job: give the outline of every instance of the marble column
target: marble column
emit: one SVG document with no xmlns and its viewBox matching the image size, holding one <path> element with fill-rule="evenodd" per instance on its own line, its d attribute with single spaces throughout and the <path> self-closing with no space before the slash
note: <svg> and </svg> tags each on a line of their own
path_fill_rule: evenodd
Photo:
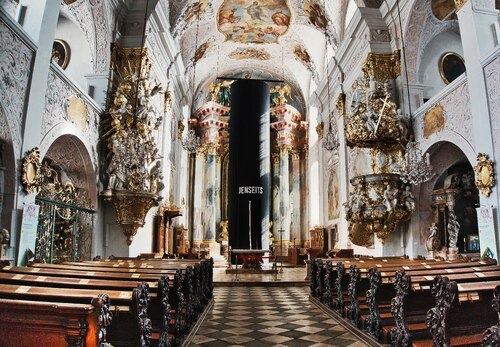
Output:
<svg viewBox="0 0 500 347">
<path fill-rule="evenodd" d="M 308 226 L 309 220 L 309 187 L 307 179 L 309 173 L 308 166 L 308 147 L 306 146 L 303 150 L 303 157 L 300 163 L 301 185 L 300 208 L 300 214 L 301 218 L 300 223 L 300 231 L 301 247 L 305 247 L 306 243 L 309 238 Z"/>
<path fill-rule="evenodd" d="M 280 202 L 280 157 L 279 152 L 273 152 L 272 157 L 273 169 L 272 192 L 273 196 L 272 201 L 273 204 L 272 209 L 272 216 L 273 224 L 272 228 L 274 240 L 276 243 L 280 238 L 279 230 L 281 229 L 281 225 Z"/>
<path fill-rule="evenodd" d="M 203 239 L 204 243 L 210 243 L 215 242 L 216 218 L 216 204 L 215 200 L 216 182 L 216 149 L 212 147 L 208 149 L 206 159 L 206 166 L 205 170 L 206 176 L 205 192 L 204 227 L 204 237 Z"/>
<path fill-rule="evenodd" d="M 309 139 L 308 162 L 308 169 L 309 173 L 308 178 L 308 185 L 309 189 L 308 200 L 309 222 L 306 240 L 310 240 L 309 230 L 313 229 L 314 226 L 321 224 L 320 217 L 320 212 L 321 208 L 320 201 L 320 175 L 319 148 L 320 138 L 316 129 L 319 123 L 320 119 L 317 108 L 311 106 L 310 111 L 310 123 L 308 135 Z"/>
<path fill-rule="evenodd" d="M 279 213 L 281 221 L 281 238 L 275 241 L 283 241 L 282 243 L 283 247 L 283 254 L 285 254 L 285 250 L 289 247 L 288 246 L 290 239 L 291 214 L 290 207 L 290 186 L 289 163 L 289 147 L 283 144 L 280 148 L 280 174 L 279 178 L 280 186 L 280 206 Z"/>
<path fill-rule="evenodd" d="M 291 223 L 291 232 L 290 241 L 292 245 L 295 245 L 295 247 L 300 247 L 301 241 L 301 220 L 300 216 L 301 206 L 300 202 L 301 190 L 300 159 L 300 154 L 298 151 L 294 150 L 291 155 L 292 159 L 292 168 L 291 191 L 290 201 Z"/>
<path fill-rule="evenodd" d="M 215 172 L 215 189 L 214 193 L 215 197 L 215 239 L 217 242 L 219 231 L 220 233 L 220 228 L 219 224 L 222 218 L 221 191 L 222 193 L 222 163 L 221 156 L 217 155 L 216 159 Z"/>
<path fill-rule="evenodd" d="M 191 247 L 198 249 L 203 240 L 203 232 L 204 228 L 203 221 L 204 213 L 208 213 L 204 209 L 205 202 L 203 198 L 204 196 L 204 184 L 203 180 L 205 169 L 205 157 L 204 153 L 197 152 L 195 161 L 194 192 L 194 198 L 192 202 L 193 206 L 193 224 L 192 228 L 193 236 L 193 244 Z"/>
<path fill-rule="evenodd" d="M 339 192 L 340 206 L 348 201 L 349 188 L 348 165 L 348 150 L 345 139 L 345 135 L 343 130 L 345 125 L 345 117 L 343 116 L 337 120 L 338 128 L 338 132 L 339 146 L 338 150 L 339 154 Z M 338 242 L 340 248 L 350 248 L 349 246 L 350 242 L 348 236 L 348 226 L 349 224 L 346 219 L 345 209 L 342 206 L 340 209 L 340 216 L 338 226 Z"/>
</svg>

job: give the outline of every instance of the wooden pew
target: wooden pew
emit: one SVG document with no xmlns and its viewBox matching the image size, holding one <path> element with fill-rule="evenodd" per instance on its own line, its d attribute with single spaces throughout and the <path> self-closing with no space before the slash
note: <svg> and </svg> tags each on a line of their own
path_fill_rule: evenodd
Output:
<svg viewBox="0 0 500 347">
<path fill-rule="evenodd" d="M 475 282 L 490 279 L 498 279 L 500 267 L 494 266 L 495 261 L 470 262 L 458 261 L 429 261 L 401 259 L 354 259 L 343 260 L 332 266 L 336 259 L 319 259 L 314 262 L 312 267 L 311 294 L 333 309 L 337 309 L 337 313 L 346 317 L 355 326 L 363 326 L 373 336 L 380 340 L 383 338 L 382 331 L 384 323 L 389 329 L 402 324 L 398 319 L 401 316 L 392 317 L 390 299 L 396 296 L 396 290 L 393 286 L 393 282 L 401 282 L 397 275 L 397 271 L 403 269 L 414 277 L 413 285 L 416 291 L 420 286 L 429 287 L 435 275 L 448 275 L 459 282 Z M 415 331 L 419 329 L 425 331 L 425 322 L 410 323 L 410 327 Z M 396 346 L 405 345 L 404 341 L 400 340 L 392 344 Z M 392 305 L 393 313 L 398 311 L 396 305 Z M 366 317 L 360 317 L 364 310 Z M 383 312 L 379 313 L 379 306 Z M 347 264 L 351 265 L 347 270 Z M 412 299 L 413 303 L 418 301 Z"/>
<path fill-rule="evenodd" d="M 78 268 L 74 265 L 70 264 L 66 266 L 45 266 L 47 267 L 38 266 L 28 269 L 24 268 L 8 267 L 1 270 L 6 271 L 12 271 L 24 273 L 36 273 L 37 280 L 41 277 L 46 281 L 48 277 L 56 275 L 60 276 L 70 275 L 78 278 L 77 282 L 72 283 L 72 278 L 59 277 L 55 280 L 49 280 L 53 283 L 79 287 L 84 286 L 88 287 L 95 286 L 99 287 L 103 282 L 107 282 L 111 277 L 112 281 L 101 286 L 108 289 L 117 285 L 117 279 L 136 279 L 148 276 L 150 280 L 159 276 L 153 274 L 153 270 L 145 273 L 135 271 L 131 274 L 127 268 L 121 269 L 122 271 L 115 269 L 107 271 L 109 269 L 101 269 L 98 271 L 87 271 L 87 269 Z M 175 299 L 172 306 L 176 308 L 176 312 L 184 312 L 187 316 L 174 320 L 174 335 L 180 337 L 179 331 L 186 332 L 193 320 L 206 303 L 211 297 L 211 292 L 203 294 L 203 290 L 213 289 L 211 276 L 203 275 L 203 286 L 201 283 L 201 276 L 204 272 L 199 264 L 195 264 L 195 271 L 198 273 L 196 279 L 193 277 L 194 272 L 191 267 L 186 267 L 184 263 L 176 267 L 186 268 L 185 272 L 190 273 L 183 277 L 189 279 L 190 285 L 183 284 L 178 278 L 174 278 L 174 283 L 179 282 L 179 288 L 186 292 L 186 295 L 194 298 L 193 293 L 189 290 L 194 287 L 197 291 L 196 302 L 190 307 L 182 307 L 187 302 L 181 298 L 176 298 L 176 294 L 170 296 Z M 26 276 L 36 276 L 34 275 L 28 275 L 10 274 L 10 277 L 2 273 L 3 276 L 11 279 L 15 277 Z M 121 281 L 120 285 L 130 289 L 130 282 Z M 213 266 L 213 262 L 205 262 L 207 266 L 204 267 L 211 270 Z M 165 334 L 160 333 L 160 344 L 162 339 L 165 340 Z M 99 281 L 88 276 L 97 276 L 101 278 Z M 36 278 L 25 277 L 24 280 L 27 281 Z M 163 313 L 175 311 L 162 309 Z M 175 307 L 175 303 L 180 303 L 179 307 Z M 162 318 L 162 322 L 169 321 Z M 185 294 L 184 293 L 180 293 L 181 297 Z M 165 303 L 161 304 L 165 307 Z M 41 274 L 45 276 L 39 276 Z"/>
<path fill-rule="evenodd" d="M 0 346 L 73 346 L 102 347 L 106 342 L 106 329 L 111 322 L 111 315 L 109 311 L 109 299 L 104 293 L 93 299 L 91 304 L 81 304 L 58 302 L 46 302 L 26 300 L 0 299 Z"/>
</svg>

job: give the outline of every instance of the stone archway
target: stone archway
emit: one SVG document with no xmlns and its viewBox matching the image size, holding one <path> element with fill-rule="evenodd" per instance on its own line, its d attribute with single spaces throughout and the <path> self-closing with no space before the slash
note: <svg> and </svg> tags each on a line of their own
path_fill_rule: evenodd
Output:
<svg viewBox="0 0 500 347">
<path fill-rule="evenodd" d="M 432 201 L 432 194 L 434 190 L 445 186 L 445 180 L 454 173 L 453 168 L 462 167 L 466 167 L 472 170 L 472 166 L 466 153 L 456 145 L 447 141 L 439 141 L 430 146 L 427 151 L 430 155 L 431 164 L 433 168 L 435 175 L 431 180 L 421 184 L 418 194 L 418 206 L 416 214 L 418 215 L 419 235 L 415 240 L 419 240 L 420 248 L 419 254 L 425 254 L 425 244 L 426 240 L 429 235 L 429 227 L 435 221 L 436 215 L 435 207 Z M 461 209 L 456 213 L 465 218 L 465 206 L 463 201 L 458 204 L 456 208 Z M 459 243 L 461 247 L 464 241 L 461 239 Z"/>
<path fill-rule="evenodd" d="M 59 137 L 51 144 L 44 156 L 43 160 L 47 159 L 60 168 L 68 177 L 75 186 L 83 192 L 85 192 L 85 196 L 88 200 L 88 207 L 95 209 L 97 206 L 97 188 L 96 175 L 91 157 L 82 141 L 75 135 L 66 134 Z"/>
</svg>

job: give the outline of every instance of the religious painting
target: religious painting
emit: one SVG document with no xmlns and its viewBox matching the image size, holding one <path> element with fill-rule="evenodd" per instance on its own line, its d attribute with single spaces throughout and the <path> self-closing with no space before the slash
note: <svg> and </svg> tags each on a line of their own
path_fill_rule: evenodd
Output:
<svg viewBox="0 0 500 347">
<path fill-rule="evenodd" d="M 53 44 L 52 53 L 52 60 L 55 64 L 59 65 L 62 69 L 66 69 L 69 63 L 70 57 L 70 50 L 69 46 L 65 41 L 61 40 L 55 40 Z"/>
<path fill-rule="evenodd" d="M 310 57 L 309 53 L 305 47 L 299 44 L 295 44 L 293 47 L 294 51 L 294 53 L 300 62 L 307 67 L 309 67 L 312 63 L 311 57 Z"/>
<path fill-rule="evenodd" d="M 424 137 L 429 138 L 433 134 L 443 129 L 445 124 L 444 110 L 442 105 L 436 105 L 425 113 L 424 120 Z"/>
<path fill-rule="evenodd" d="M 310 1 L 305 1 L 302 8 L 308 17 L 310 23 L 320 30 L 324 31 L 327 29 L 328 21 L 326 14 L 324 10 L 318 1 L 314 0 L 308 0 Z"/>
<path fill-rule="evenodd" d="M 337 171 L 332 171 L 329 176 L 328 191 L 328 220 L 333 220 L 339 218 L 340 214 L 339 193 L 339 182 L 338 178 Z"/>
<path fill-rule="evenodd" d="M 478 252 L 480 251 L 479 244 L 479 235 L 477 234 L 473 234 L 475 235 L 467 235 L 467 249 L 465 249 L 469 252 Z"/>
<path fill-rule="evenodd" d="M 63 0 L 65 4 L 69 5 L 74 3 L 75 2 L 77 1 L 75 0 Z"/>
<path fill-rule="evenodd" d="M 444 20 L 456 19 L 455 10 L 455 4 L 454 0 L 432 0 L 431 3 L 431 7 L 433 15 L 439 20 L 443 21 Z"/>
<path fill-rule="evenodd" d="M 446 52 L 441 58 L 439 62 L 439 70 L 442 78 L 445 83 L 448 84 L 452 82 L 466 71 L 464 61 L 462 57 L 456 53 L 452 52 Z"/>
<path fill-rule="evenodd" d="M 288 4 L 288 0 L 224 0 L 218 11 L 217 25 L 219 31 L 225 35 L 226 41 L 232 41 L 242 43 L 277 43 L 279 38 L 285 34 L 289 28 L 291 20 L 291 9 Z"/>
<path fill-rule="evenodd" d="M 272 59 L 271 58 L 271 54 L 265 50 L 264 49 L 248 48 L 238 48 L 229 54 L 229 58 L 237 60 L 250 59 L 259 60 L 263 61 Z"/>
<path fill-rule="evenodd" d="M 186 8 L 184 12 L 184 18 L 185 22 L 189 25 L 190 24 L 199 18 L 205 11 L 208 6 L 209 1 L 207 0 L 195 1 L 191 0 Z"/>
<path fill-rule="evenodd" d="M 193 59 L 193 62 L 196 63 L 204 57 L 207 51 L 213 44 L 213 42 L 211 41 L 207 41 L 198 47 L 195 52 Z"/>
</svg>

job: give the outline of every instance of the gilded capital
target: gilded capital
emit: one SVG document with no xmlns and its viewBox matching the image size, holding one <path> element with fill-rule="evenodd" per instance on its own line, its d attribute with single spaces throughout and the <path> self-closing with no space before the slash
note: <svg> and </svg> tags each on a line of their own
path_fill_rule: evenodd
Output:
<svg viewBox="0 0 500 347">
<path fill-rule="evenodd" d="M 321 140 L 323 138 L 324 132 L 324 122 L 320 122 L 316 127 L 316 131 L 318 136 L 318 140 Z"/>
<path fill-rule="evenodd" d="M 460 10 L 467 1 L 468 0 L 454 0 L 455 5 L 457 13 Z"/>
<path fill-rule="evenodd" d="M 367 58 L 362 66 L 362 70 L 364 74 L 365 79 L 369 80 L 373 77 L 375 80 L 382 81 L 389 80 L 397 78 L 401 74 L 400 55 L 400 50 L 396 50 L 390 54 L 384 54 L 369 52 Z"/>
<path fill-rule="evenodd" d="M 115 43 L 112 46 L 112 59 L 111 64 L 114 71 L 124 76 L 128 75 L 132 72 L 136 72 L 140 70 L 139 78 L 144 78 L 148 76 L 152 65 L 152 61 L 147 48 L 123 48 Z"/>
<path fill-rule="evenodd" d="M 336 107 L 339 117 L 342 116 L 344 116 L 346 112 L 345 105 L 346 97 L 345 93 L 339 93 L 339 94 L 336 101 Z"/>
</svg>

